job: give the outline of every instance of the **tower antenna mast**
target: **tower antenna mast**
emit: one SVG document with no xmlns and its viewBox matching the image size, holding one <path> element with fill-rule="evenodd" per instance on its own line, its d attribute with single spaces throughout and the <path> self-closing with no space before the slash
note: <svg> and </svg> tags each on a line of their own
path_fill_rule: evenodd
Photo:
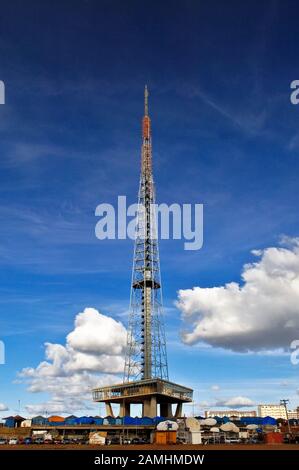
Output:
<svg viewBox="0 0 299 470">
<path fill-rule="evenodd" d="M 141 169 L 138 199 L 138 208 L 136 232 L 132 276 L 127 347 L 124 376 L 124 382 L 155 378 L 168 379 L 168 370 L 165 335 L 162 308 L 162 291 L 160 269 L 158 240 L 157 233 L 155 211 L 155 191 L 152 168 L 151 121 L 148 112 L 148 89 L 145 85 L 144 96 L 144 113 L 142 125 Z"/>
<path fill-rule="evenodd" d="M 105 403 L 107 416 L 113 416 L 113 405 L 119 404 L 119 417 L 131 416 L 131 405 L 142 404 L 142 416 L 153 418 L 159 415 L 170 419 L 173 415 L 172 407 L 176 404 L 175 417 L 181 417 L 183 412 L 183 403 L 192 403 L 193 389 L 168 381 L 168 370 L 162 300 L 162 287 L 160 271 L 159 252 L 155 211 L 155 190 L 153 177 L 152 162 L 151 122 L 148 111 L 148 89 L 145 85 L 144 96 L 144 114 L 142 122 L 141 168 L 138 198 L 138 205 L 131 286 L 130 306 L 127 339 L 127 346 L 123 382 L 118 384 L 103 386 L 93 389 L 93 401 Z"/>
</svg>

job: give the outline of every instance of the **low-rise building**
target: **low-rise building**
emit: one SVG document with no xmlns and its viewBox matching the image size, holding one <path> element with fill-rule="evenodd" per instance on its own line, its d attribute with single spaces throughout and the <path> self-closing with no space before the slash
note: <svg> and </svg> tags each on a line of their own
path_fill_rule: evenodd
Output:
<svg viewBox="0 0 299 470">
<path fill-rule="evenodd" d="M 258 406 L 258 416 L 263 417 L 269 416 L 276 419 L 287 419 L 287 417 L 286 410 L 284 405 L 276 404 L 261 404 L 259 405 Z"/>
<path fill-rule="evenodd" d="M 288 419 L 299 419 L 299 407 L 298 407 L 294 410 L 288 410 Z"/>
<path fill-rule="evenodd" d="M 208 410 L 210 411 L 205 411 L 205 417 L 207 418 L 216 416 L 221 418 L 226 417 L 239 419 L 242 417 L 256 417 L 257 414 L 255 410 L 241 410 L 243 411 L 237 410 L 219 410 L 213 411 L 215 410 Z"/>
</svg>

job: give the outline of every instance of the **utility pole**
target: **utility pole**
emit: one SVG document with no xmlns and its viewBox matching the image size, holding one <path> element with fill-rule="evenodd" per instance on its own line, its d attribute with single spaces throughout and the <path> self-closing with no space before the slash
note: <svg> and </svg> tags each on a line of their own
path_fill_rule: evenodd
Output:
<svg viewBox="0 0 299 470">
<path fill-rule="evenodd" d="M 289 399 L 281 399 L 280 402 L 280 404 L 284 406 L 286 414 L 287 421 L 288 425 L 288 430 L 289 434 L 291 434 L 291 430 L 289 421 L 288 416 L 287 403 L 289 403 Z"/>
</svg>

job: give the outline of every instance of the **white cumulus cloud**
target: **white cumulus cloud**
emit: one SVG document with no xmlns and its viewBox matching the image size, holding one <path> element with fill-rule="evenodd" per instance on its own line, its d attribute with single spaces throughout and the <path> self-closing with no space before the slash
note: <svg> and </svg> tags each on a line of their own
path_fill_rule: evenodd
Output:
<svg viewBox="0 0 299 470">
<path fill-rule="evenodd" d="M 67 337 L 67 344 L 76 350 L 84 353 L 95 354 L 102 354 L 107 355 L 107 353 L 113 356 L 118 356 L 123 354 L 123 351 L 126 345 L 126 331 L 124 327 L 120 322 L 116 322 L 113 318 L 105 316 L 92 308 L 87 308 L 83 313 L 79 313 L 75 320 L 75 328 Z"/>
<path fill-rule="evenodd" d="M 198 287 L 179 291 L 177 305 L 181 311 L 183 319 L 192 326 L 188 331 L 183 331 L 182 338 L 184 342 L 191 345 L 200 342 L 204 342 L 213 346 L 227 348 L 238 352 L 258 351 L 281 348 L 288 348 L 292 340 L 299 338 L 299 238 L 288 239 L 284 238 L 284 246 L 272 247 L 261 250 L 254 250 L 253 254 L 260 260 L 243 266 L 242 283 L 231 282 L 219 287 L 204 288 Z"/>
<path fill-rule="evenodd" d="M 216 384 L 214 385 L 212 385 L 211 388 L 212 391 L 219 391 L 220 390 L 220 386 Z"/>
<path fill-rule="evenodd" d="M 7 411 L 9 409 L 8 406 L 2 403 L 0 403 L 0 412 L 5 411 Z"/>
<path fill-rule="evenodd" d="M 242 396 L 238 396 L 227 399 L 221 400 L 216 401 L 216 402 L 214 406 L 219 407 L 237 408 L 248 407 L 254 406 L 255 404 L 250 398 Z"/>
<path fill-rule="evenodd" d="M 126 339 L 126 329 L 121 323 L 110 317 L 104 315 L 92 308 L 87 308 L 76 316 L 74 330 L 67 335 L 65 345 L 49 343 L 45 343 L 45 360 L 41 362 L 35 367 L 26 367 L 18 374 L 21 379 L 27 383 L 28 391 L 35 393 L 46 392 L 50 397 L 49 401 L 39 404 L 27 405 L 26 410 L 32 414 L 41 412 L 64 413 L 73 413 L 79 409 L 88 409 L 92 403 L 91 398 L 91 392 L 92 388 L 106 384 L 110 384 L 118 380 L 117 374 L 123 373 Z"/>
</svg>

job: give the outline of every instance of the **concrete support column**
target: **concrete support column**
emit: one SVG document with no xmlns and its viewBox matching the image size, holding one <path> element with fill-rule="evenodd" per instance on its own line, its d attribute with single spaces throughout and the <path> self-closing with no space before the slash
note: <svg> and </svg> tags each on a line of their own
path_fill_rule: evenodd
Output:
<svg viewBox="0 0 299 470">
<path fill-rule="evenodd" d="M 113 409 L 112 408 L 112 404 L 110 402 L 106 402 L 105 404 L 106 410 L 106 416 L 110 416 L 114 417 Z"/>
<path fill-rule="evenodd" d="M 121 403 L 120 405 L 120 409 L 119 416 L 122 417 L 126 416 L 130 416 L 130 403 L 128 403 L 124 402 L 126 403 Z"/>
<path fill-rule="evenodd" d="M 177 418 L 182 417 L 182 405 L 183 405 L 182 403 L 178 403 L 176 407 L 175 416 Z"/>
<path fill-rule="evenodd" d="M 160 406 L 160 412 L 161 416 L 167 418 L 171 418 L 173 417 L 172 412 L 172 408 L 171 403 L 161 403 Z"/>
<path fill-rule="evenodd" d="M 155 396 L 152 396 L 147 399 L 144 400 L 142 410 L 142 414 L 143 418 L 145 416 L 153 418 L 153 417 L 157 416 L 157 400 Z"/>
</svg>

